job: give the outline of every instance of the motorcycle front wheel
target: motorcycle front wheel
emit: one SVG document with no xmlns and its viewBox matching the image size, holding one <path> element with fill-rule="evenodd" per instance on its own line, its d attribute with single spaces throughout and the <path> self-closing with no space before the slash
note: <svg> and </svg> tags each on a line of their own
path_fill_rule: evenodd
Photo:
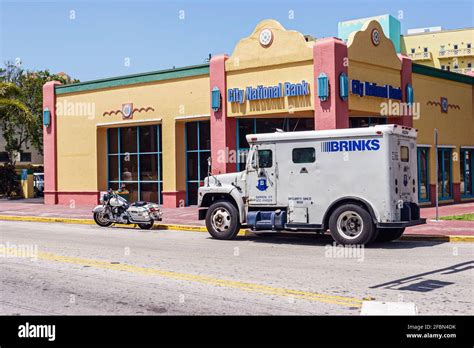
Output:
<svg viewBox="0 0 474 348">
<path fill-rule="evenodd" d="M 100 212 L 95 212 L 93 215 L 94 220 L 96 223 L 98 225 L 102 227 L 107 227 L 113 224 L 112 223 L 110 220 L 103 218 L 102 214 L 98 213 Z"/>
</svg>

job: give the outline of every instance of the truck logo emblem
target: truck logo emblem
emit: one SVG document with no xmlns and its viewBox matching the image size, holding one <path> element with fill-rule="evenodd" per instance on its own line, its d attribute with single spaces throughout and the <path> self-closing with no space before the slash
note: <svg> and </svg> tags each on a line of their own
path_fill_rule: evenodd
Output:
<svg viewBox="0 0 474 348">
<path fill-rule="evenodd" d="M 407 186 L 408 184 L 408 175 L 405 174 L 403 178 L 403 182 L 404 186 Z"/>
<path fill-rule="evenodd" d="M 368 151 L 376 151 L 380 149 L 380 143 L 378 139 L 363 139 L 359 140 L 335 141 L 325 141 L 321 143 L 321 152 L 337 152 Z"/>
<path fill-rule="evenodd" d="M 259 178 L 257 182 L 257 189 L 261 191 L 265 191 L 268 187 L 266 178 Z"/>
</svg>

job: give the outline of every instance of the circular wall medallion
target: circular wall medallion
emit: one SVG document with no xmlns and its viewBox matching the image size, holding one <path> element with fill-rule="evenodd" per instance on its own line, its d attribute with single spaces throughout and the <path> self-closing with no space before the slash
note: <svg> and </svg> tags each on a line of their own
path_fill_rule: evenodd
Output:
<svg viewBox="0 0 474 348">
<path fill-rule="evenodd" d="M 372 30 L 371 35 L 371 40 L 374 45 L 377 46 L 380 44 L 380 34 L 379 30 L 375 28 L 375 29 Z"/>
<path fill-rule="evenodd" d="M 441 103 L 440 101 L 441 107 L 441 111 L 445 113 L 448 111 L 448 102 L 447 98 L 443 97 L 441 97 Z"/>
<path fill-rule="evenodd" d="M 273 40 L 273 34 L 271 30 L 269 29 L 263 29 L 260 33 L 259 40 L 260 44 L 264 47 L 269 47 L 271 44 Z"/>
<path fill-rule="evenodd" d="M 122 110 L 123 118 L 131 118 L 132 114 L 133 106 L 133 104 L 129 103 L 127 104 L 123 104 L 122 106 Z"/>
</svg>

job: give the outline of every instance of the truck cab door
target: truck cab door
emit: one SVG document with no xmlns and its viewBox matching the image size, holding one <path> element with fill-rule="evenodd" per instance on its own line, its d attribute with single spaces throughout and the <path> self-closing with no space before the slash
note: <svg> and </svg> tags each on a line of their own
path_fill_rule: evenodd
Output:
<svg viewBox="0 0 474 348">
<path fill-rule="evenodd" d="M 276 204 L 277 184 L 278 177 L 277 172 L 278 165 L 276 159 L 275 144 L 260 144 L 255 146 L 252 156 L 249 160 L 247 167 L 247 188 L 249 203 L 251 205 L 272 205 Z"/>
<path fill-rule="evenodd" d="M 394 140 L 392 156 L 392 168 L 394 169 L 395 183 L 395 191 L 397 199 L 400 199 L 405 202 L 417 202 L 417 189 L 416 180 L 417 174 L 416 170 L 417 166 L 416 159 L 416 145 L 414 140 L 399 137 Z"/>
</svg>

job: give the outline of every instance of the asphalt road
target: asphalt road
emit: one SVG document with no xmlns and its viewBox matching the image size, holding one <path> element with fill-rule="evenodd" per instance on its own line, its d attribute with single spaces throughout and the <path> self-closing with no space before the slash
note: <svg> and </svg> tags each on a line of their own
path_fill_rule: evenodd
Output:
<svg viewBox="0 0 474 348">
<path fill-rule="evenodd" d="M 119 314 L 194 315 L 209 314 L 240 315 L 251 314 L 304 315 L 344 314 L 359 315 L 364 299 L 394 302 L 414 302 L 420 314 L 474 314 L 474 244 L 402 241 L 375 245 L 361 250 L 334 248 L 330 239 L 315 236 L 241 237 L 232 241 L 213 240 L 207 233 L 132 229 L 115 227 L 105 229 L 94 226 L 0 221 L 0 315 L 31 314 Z"/>
</svg>

